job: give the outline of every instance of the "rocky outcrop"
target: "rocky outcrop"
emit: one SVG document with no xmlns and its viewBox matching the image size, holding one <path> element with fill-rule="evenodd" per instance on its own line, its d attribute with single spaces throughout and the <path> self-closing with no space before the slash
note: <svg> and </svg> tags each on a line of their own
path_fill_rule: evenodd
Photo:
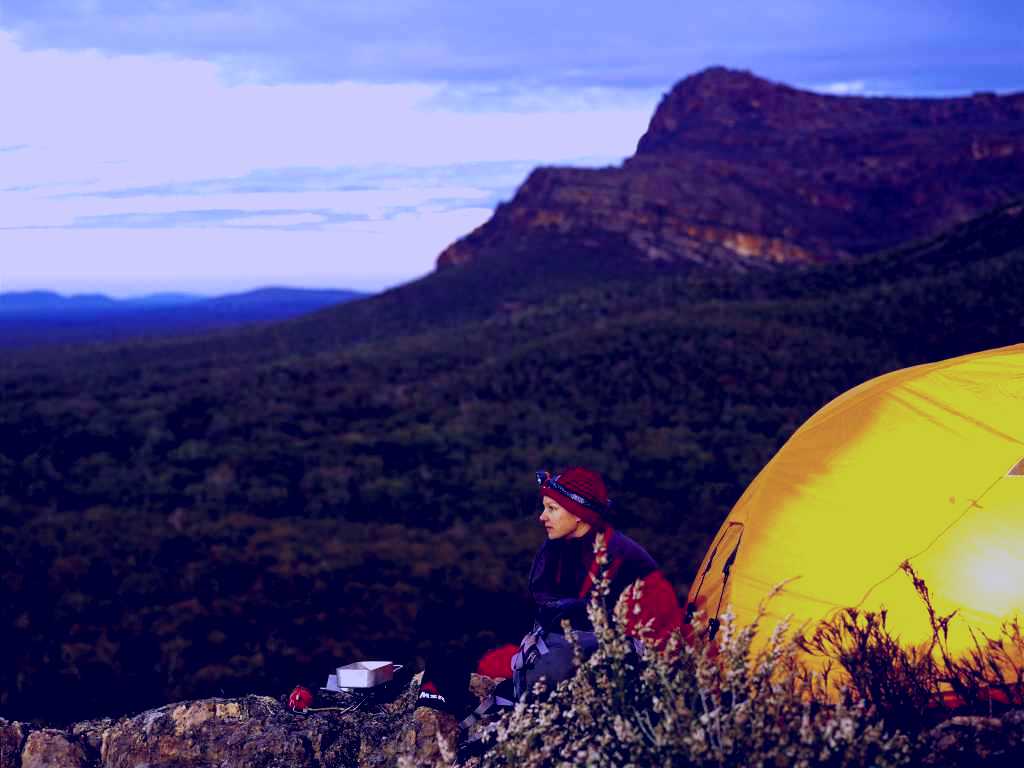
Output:
<svg viewBox="0 0 1024 768">
<path fill-rule="evenodd" d="M 180 702 L 114 721 L 109 719 L 79 723 L 67 730 L 43 729 L 0 719 L 0 768 L 274 768 L 421 768 L 454 765 L 457 725 L 452 717 L 414 706 L 418 680 L 389 700 L 358 696 L 333 702 L 318 702 L 318 706 L 332 706 L 331 710 L 297 714 L 287 709 L 283 701 L 264 696 Z M 1024 764 L 1024 710 L 1012 710 L 999 717 L 954 716 L 923 734 L 914 751 L 914 766 L 955 768 L 1008 768 Z M 490 692 L 495 681 L 474 674 L 472 689 L 479 698 Z M 479 765 L 479 757 L 470 757 L 462 764 L 467 768 Z"/>
<path fill-rule="evenodd" d="M 0 720 L 0 768 L 256 768 L 384 768 L 398 765 L 417 766 L 447 763 L 454 757 L 454 722 L 431 716 L 433 710 L 415 710 L 414 705 L 419 681 L 415 676 L 410 686 L 373 695 L 337 695 L 316 705 L 328 708 L 303 714 L 290 711 L 283 700 L 257 695 L 231 699 L 218 698 L 175 703 L 118 720 L 108 719 L 81 722 L 65 730 L 35 728 L 27 724 Z M 471 688 L 481 698 L 493 689 L 493 680 L 474 674 Z"/>
<path fill-rule="evenodd" d="M 232 764 L 252 766 L 312 766 L 353 764 L 353 758 L 358 752 L 358 736 L 328 717 L 300 716 L 289 713 L 275 699 L 251 696 L 233 700 L 204 700 L 171 705 L 118 722 L 102 735 L 100 758 L 106 768 L 129 768 L 144 764 L 152 768 Z"/>
<path fill-rule="evenodd" d="M 985 94 L 949 99 L 909 99 L 833 96 L 802 91 L 744 73 L 715 67 L 681 81 L 661 102 L 635 154 L 620 167 L 600 169 L 541 168 L 534 171 L 509 202 L 499 206 L 489 221 L 445 250 L 436 262 L 440 270 L 518 250 L 562 252 L 566 241 L 597 251 L 613 241 L 620 257 L 640 263 L 670 265 L 714 264 L 742 270 L 770 264 L 828 261 L 850 254 L 862 254 L 936 234 L 1024 193 L 1024 94 L 1001 96 Z"/>
<path fill-rule="evenodd" d="M 209 699 L 173 704 L 116 721 L 95 722 L 83 729 L 76 725 L 66 732 L 49 729 L 30 731 L 21 748 L 0 767 L 43 768 L 205 768 L 209 766 L 260 768 L 316 768 L 381 764 L 360 757 L 377 753 L 387 728 L 378 712 L 294 714 L 272 697 L 250 696 L 237 699 Z"/>
</svg>

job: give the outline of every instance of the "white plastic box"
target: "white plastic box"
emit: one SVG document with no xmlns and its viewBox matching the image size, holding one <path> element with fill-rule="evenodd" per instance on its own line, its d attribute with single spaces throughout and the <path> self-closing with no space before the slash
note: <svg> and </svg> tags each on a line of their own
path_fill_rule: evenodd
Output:
<svg viewBox="0 0 1024 768">
<path fill-rule="evenodd" d="M 390 681 L 393 677 L 396 670 L 402 668 L 389 661 L 360 661 L 338 667 L 334 675 L 330 675 L 326 686 L 327 690 L 361 688 L 370 688 Z"/>
</svg>

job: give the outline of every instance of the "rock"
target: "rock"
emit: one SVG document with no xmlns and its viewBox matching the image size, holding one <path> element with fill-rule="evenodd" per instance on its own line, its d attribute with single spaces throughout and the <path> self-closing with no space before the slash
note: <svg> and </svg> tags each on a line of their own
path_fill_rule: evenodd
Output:
<svg viewBox="0 0 1024 768">
<path fill-rule="evenodd" d="M 53 729 L 36 730 L 24 724 L 0 719 L 0 768 L 207 768 L 342 768 L 388 768 L 450 764 L 455 760 L 460 732 L 456 717 L 426 708 L 414 708 L 420 680 L 416 675 L 410 685 L 366 693 L 321 695 L 314 706 L 322 710 L 300 715 L 287 709 L 284 702 L 263 695 L 231 699 L 217 698 L 176 703 L 114 721 L 110 718 L 78 722 L 65 731 Z M 489 694 L 496 681 L 473 674 L 470 689 L 479 699 Z"/>
<path fill-rule="evenodd" d="M 91 768 L 92 762 L 82 745 L 71 740 L 67 733 L 57 730 L 46 729 L 32 732 L 28 737 L 21 754 L 21 768 Z"/>
<path fill-rule="evenodd" d="M 334 713 L 294 714 L 273 698 L 249 695 L 239 699 L 211 699 L 173 704 L 119 721 L 102 735 L 101 757 L 104 768 L 136 768 L 144 764 L 148 768 L 183 768 L 215 765 L 221 768 L 323 768 L 356 765 L 359 748 L 359 733 L 352 720 Z"/>
<path fill-rule="evenodd" d="M 215 765 L 221 768 L 330 768 L 345 766 L 364 768 L 391 768 L 406 753 L 403 732 L 418 723 L 418 739 L 414 734 L 411 754 L 415 754 L 416 745 L 439 744 L 437 736 L 451 737 L 450 725 L 412 715 L 419 682 L 416 676 L 410 685 L 390 691 L 319 696 L 313 707 L 331 709 L 296 715 L 272 697 L 250 696 L 238 699 L 210 699 L 173 704 L 112 723 L 105 721 L 78 724 L 73 731 L 86 739 L 99 740 L 103 768 L 171 768 L 184 768 Z M 481 690 L 488 690 L 488 681 L 482 678 L 474 683 Z"/>
<path fill-rule="evenodd" d="M 455 716 L 427 707 L 417 707 L 414 712 L 409 725 L 401 737 L 398 754 L 398 768 L 429 768 L 453 763 L 457 753 L 459 734 L 459 723 Z"/>
<path fill-rule="evenodd" d="M 921 765 L 926 766 L 941 766 L 945 768 L 973 768 L 978 765 L 993 768 L 1007 768 L 1024 764 L 1024 739 L 1024 712 L 1011 712 L 1003 719 L 992 717 L 966 716 L 955 716 L 935 727 L 924 736 L 921 748 Z"/>
<path fill-rule="evenodd" d="M 497 681 L 493 678 L 472 672 L 469 687 L 470 691 L 477 700 L 482 700 L 491 694 L 496 686 Z"/>
<path fill-rule="evenodd" d="M 1002 720 L 1005 732 L 1007 749 L 1014 754 L 1024 754 L 1024 709 L 1018 709 L 1010 712 L 1003 716 Z"/>
<path fill-rule="evenodd" d="M 412 718 L 422 676 L 422 672 L 413 676 L 410 683 L 395 700 L 384 704 L 371 715 L 363 718 L 359 725 L 360 747 L 358 758 L 358 768 L 394 768 L 404 751 L 403 733 L 408 728 Z"/>
<path fill-rule="evenodd" d="M 98 760 L 101 752 L 102 742 L 104 734 L 114 724 L 114 720 L 107 718 L 85 721 L 74 724 L 71 729 L 72 735 L 85 747 L 91 758 Z"/>
<path fill-rule="evenodd" d="M 27 735 L 27 729 L 22 723 L 8 721 L 0 718 L 0 768 L 18 768 L 21 750 Z"/>
<path fill-rule="evenodd" d="M 428 766 L 449 765 L 455 761 L 459 743 L 459 720 L 454 716 L 425 707 L 414 708 L 422 673 L 414 676 L 408 689 L 401 700 L 396 702 L 391 712 L 392 720 L 383 740 L 373 743 L 364 738 L 359 762 L 360 768 L 377 768 L 381 766 L 404 768 L 424 768 Z M 479 701 L 491 694 L 496 684 L 494 679 L 473 672 L 470 680 L 469 691 Z"/>
</svg>

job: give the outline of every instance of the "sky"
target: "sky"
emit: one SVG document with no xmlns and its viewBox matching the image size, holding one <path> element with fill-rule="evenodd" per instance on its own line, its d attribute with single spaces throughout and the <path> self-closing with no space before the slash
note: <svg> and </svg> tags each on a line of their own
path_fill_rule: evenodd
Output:
<svg viewBox="0 0 1024 768">
<path fill-rule="evenodd" d="M 169 290 L 217 295 L 270 285 L 378 290 L 427 274 L 443 248 L 488 219 L 497 203 L 510 199 L 532 168 L 543 165 L 599 167 L 617 164 L 633 153 L 660 99 L 676 82 L 709 66 L 729 66 L 802 88 L 837 94 L 923 96 L 1024 91 L 1024 3 L 1016 0 L 891 0 L 885 4 L 848 0 L 715 1 L 661 0 L 562 2 L 531 0 L 322 0 L 0 0 L 0 292 L 40 289 L 128 297 Z"/>
</svg>

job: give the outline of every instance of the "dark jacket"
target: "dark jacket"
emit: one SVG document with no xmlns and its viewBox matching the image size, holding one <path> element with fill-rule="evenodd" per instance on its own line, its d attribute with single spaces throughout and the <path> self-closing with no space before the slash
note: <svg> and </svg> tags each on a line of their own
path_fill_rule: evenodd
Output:
<svg viewBox="0 0 1024 768">
<path fill-rule="evenodd" d="M 536 607 L 536 620 L 546 631 L 561 632 L 561 619 L 568 619 L 574 629 L 593 631 L 586 609 L 590 598 L 590 590 L 598 571 L 594 550 L 595 529 L 579 539 L 562 539 L 546 541 L 535 557 L 530 573 L 529 588 Z M 673 631 L 681 626 L 682 614 L 674 591 L 652 558 L 643 547 L 625 534 L 608 528 L 605 533 L 607 557 L 606 573 L 610 579 L 606 608 L 611 612 L 624 594 L 632 604 L 628 614 L 626 633 L 637 637 L 638 625 L 652 619 L 652 633 L 647 639 L 661 645 Z M 631 609 L 639 604 L 639 612 Z"/>
</svg>

